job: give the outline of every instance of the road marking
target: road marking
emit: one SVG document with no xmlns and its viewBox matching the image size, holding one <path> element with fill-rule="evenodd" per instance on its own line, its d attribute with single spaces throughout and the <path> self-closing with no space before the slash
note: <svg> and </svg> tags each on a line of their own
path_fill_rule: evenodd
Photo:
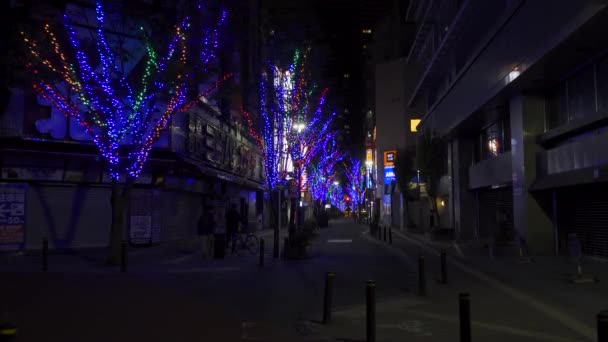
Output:
<svg viewBox="0 0 608 342">
<path fill-rule="evenodd" d="M 192 258 L 198 254 L 190 254 L 188 255 L 187 255 L 172 259 L 165 261 L 161 263 L 162 265 L 177 264 L 182 263 L 182 262 Z"/>
<path fill-rule="evenodd" d="M 242 328 L 249 328 L 257 326 L 257 323 L 255 322 L 250 322 L 244 321 L 246 322 L 242 322 Z"/>
<path fill-rule="evenodd" d="M 352 243 L 352 239 L 328 239 L 327 242 L 330 243 Z"/>
<path fill-rule="evenodd" d="M 408 297 L 393 297 L 389 299 L 384 299 L 376 303 L 376 307 L 378 312 L 393 310 L 397 310 L 424 304 L 425 302 L 418 300 L 412 299 Z M 362 317 L 366 315 L 366 305 L 355 305 L 348 307 L 337 308 L 332 312 L 335 314 L 349 317 L 354 318 Z"/>
<path fill-rule="evenodd" d="M 396 329 L 408 332 L 415 335 L 419 337 L 424 336 L 432 337 L 432 333 L 429 329 L 425 328 L 423 322 L 419 320 L 410 320 L 395 324 L 382 324 L 378 325 L 378 328 L 383 329 Z"/>
<path fill-rule="evenodd" d="M 537 310 L 558 321 L 572 330 L 583 336 L 591 341 L 595 341 L 596 335 L 595 330 L 591 327 L 564 313 L 558 309 L 544 303 L 531 296 L 526 294 L 495 279 L 460 262 L 453 259 L 448 259 L 449 263 L 457 267 L 463 271 L 483 281 L 506 294 L 527 304 L 533 307 Z M 403 239 L 415 244 L 433 254 L 439 257 L 439 254 L 436 249 L 430 247 L 423 243 L 408 237 L 399 232 L 395 231 L 395 234 Z"/>
<path fill-rule="evenodd" d="M 197 268 L 182 269 L 174 270 L 168 270 L 169 273 L 193 273 L 212 272 L 224 272 L 239 271 L 241 267 L 222 267 L 204 268 L 201 267 Z"/>
<path fill-rule="evenodd" d="M 497 332 L 520 336 L 529 338 L 533 338 L 537 340 L 557 342 L 572 342 L 581 341 L 562 337 L 560 336 L 552 335 L 541 332 L 526 330 L 503 325 L 472 320 L 471 323 L 474 326 Z M 447 315 L 435 314 L 417 310 L 405 310 L 405 313 L 411 314 L 420 317 L 424 317 L 433 319 L 457 324 L 460 320 L 454 315 Z"/>
</svg>

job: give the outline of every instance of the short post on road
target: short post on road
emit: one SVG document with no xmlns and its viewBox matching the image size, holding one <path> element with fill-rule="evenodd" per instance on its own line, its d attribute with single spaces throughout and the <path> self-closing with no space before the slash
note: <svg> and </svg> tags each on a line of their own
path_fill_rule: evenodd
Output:
<svg viewBox="0 0 608 342">
<path fill-rule="evenodd" d="M 607 342 L 608 340 L 608 310 L 604 310 L 597 314 L 597 341 L 600 342 Z"/>
<path fill-rule="evenodd" d="M 441 282 L 442 284 L 446 284 L 448 283 L 447 272 L 447 254 L 445 249 L 442 249 L 441 252 L 440 256 L 441 268 Z"/>
<path fill-rule="evenodd" d="M 375 342 L 376 332 L 376 325 L 375 312 L 376 314 L 375 305 L 375 291 L 376 283 L 369 279 L 366 283 L 366 342 Z"/>
<path fill-rule="evenodd" d="M 460 342 L 471 342 L 471 327 L 470 304 L 470 295 L 467 293 L 459 293 L 459 309 L 460 331 Z"/>
<path fill-rule="evenodd" d="M 259 266 L 262 267 L 264 266 L 264 254 L 265 242 L 263 238 L 260 239 L 259 248 Z"/>
<path fill-rule="evenodd" d="M 418 269 L 419 283 L 419 295 L 422 296 L 426 296 L 426 277 L 425 273 L 424 256 L 419 256 L 418 262 L 418 266 L 419 270 Z"/>
<path fill-rule="evenodd" d="M 392 244 L 392 229 L 393 228 L 389 227 L 388 234 L 389 240 L 389 244 Z"/>
<path fill-rule="evenodd" d="M 387 228 L 385 225 L 384 230 L 383 239 L 385 243 L 387 240 Z"/>
<path fill-rule="evenodd" d="M 124 239 L 121 243 L 121 272 L 126 272 L 127 270 L 127 244 L 125 240 Z"/>
<path fill-rule="evenodd" d="M 333 282 L 335 273 L 331 272 L 327 272 L 325 279 L 325 286 L 323 306 L 323 324 L 328 324 L 331 320 L 331 315 L 333 295 Z"/>
<path fill-rule="evenodd" d="M 288 255 L 289 238 L 284 238 L 283 256 L 284 260 L 287 260 L 289 253 Z"/>
<path fill-rule="evenodd" d="M 48 239 L 46 238 L 43 239 L 42 250 L 42 269 L 45 273 L 48 269 Z"/>
</svg>

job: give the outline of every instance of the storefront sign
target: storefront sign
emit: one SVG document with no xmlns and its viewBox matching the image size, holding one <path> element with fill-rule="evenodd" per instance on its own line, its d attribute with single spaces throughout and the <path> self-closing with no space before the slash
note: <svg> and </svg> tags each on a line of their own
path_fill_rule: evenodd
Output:
<svg viewBox="0 0 608 342">
<path fill-rule="evenodd" d="M 390 150 L 388 151 L 384 151 L 384 168 L 389 167 L 394 165 L 396 157 L 396 153 L 397 154 L 395 150 Z"/>
<path fill-rule="evenodd" d="M 392 182 L 396 180 L 396 176 L 394 168 L 394 166 L 389 166 L 391 167 L 385 167 L 384 170 L 384 184 L 391 184 Z"/>
<path fill-rule="evenodd" d="M 25 206 L 27 185 L 23 183 L 0 183 L 0 251 L 18 250 L 23 249 L 25 242 Z"/>
</svg>

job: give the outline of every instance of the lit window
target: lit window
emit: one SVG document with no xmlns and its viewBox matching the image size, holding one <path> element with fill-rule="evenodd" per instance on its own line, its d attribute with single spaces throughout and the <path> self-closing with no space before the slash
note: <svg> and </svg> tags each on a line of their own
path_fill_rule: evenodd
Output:
<svg viewBox="0 0 608 342">
<path fill-rule="evenodd" d="M 347 131 L 350 127 L 349 125 L 344 125 L 344 127 Z"/>
<path fill-rule="evenodd" d="M 343 75 L 345 79 L 346 77 L 348 79 L 350 75 L 348 74 L 350 73 L 346 73 Z"/>
<path fill-rule="evenodd" d="M 495 138 L 493 139 L 488 140 L 488 150 L 489 154 L 495 157 L 496 156 L 498 156 L 499 152 L 499 140 Z"/>
<path fill-rule="evenodd" d="M 516 67 L 510 72 L 509 73 L 507 77 L 507 84 L 513 81 L 518 77 L 520 76 L 521 72 L 518 67 Z"/>
<path fill-rule="evenodd" d="M 370 29 L 363 29 L 362 32 L 364 34 L 371 34 L 372 32 L 372 30 Z"/>
<path fill-rule="evenodd" d="M 365 43 L 362 47 L 364 48 L 362 49 L 366 49 L 367 47 L 367 46 Z"/>
<path fill-rule="evenodd" d="M 410 122 L 410 131 L 413 132 L 417 132 L 417 127 L 419 124 L 421 120 L 419 119 L 411 119 Z"/>
</svg>

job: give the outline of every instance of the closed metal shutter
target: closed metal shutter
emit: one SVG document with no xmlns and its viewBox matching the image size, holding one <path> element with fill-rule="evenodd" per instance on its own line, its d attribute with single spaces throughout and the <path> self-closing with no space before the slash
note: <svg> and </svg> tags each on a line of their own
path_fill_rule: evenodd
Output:
<svg viewBox="0 0 608 342">
<path fill-rule="evenodd" d="M 558 202 L 558 227 L 563 231 L 570 233 L 576 233 L 581 243 L 582 251 L 584 255 L 608 258 L 608 198 L 606 194 L 608 190 L 608 184 L 596 184 L 592 185 L 579 186 L 561 190 L 558 193 L 557 204 Z"/>
<path fill-rule="evenodd" d="M 109 239 L 109 232 L 111 221 L 110 188 L 91 187 L 87 185 L 44 185 L 28 184 L 26 211 L 26 248 L 40 248 L 43 238 L 47 237 L 49 241 L 49 248 L 69 249 L 74 248 L 103 247 L 107 246 Z"/>
<path fill-rule="evenodd" d="M 160 192 L 161 212 L 161 237 L 163 241 L 178 240 L 197 235 L 197 225 L 199 217 L 202 211 L 202 195 L 183 192 L 164 191 Z"/>
<path fill-rule="evenodd" d="M 129 235 L 131 244 L 155 244 L 160 242 L 161 215 L 160 206 L 160 191 L 153 189 L 133 189 L 130 197 L 129 220 Z"/>
<path fill-rule="evenodd" d="M 479 237 L 483 239 L 491 238 L 495 238 L 497 243 L 505 243 L 513 241 L 514 237 L 513 218 L 513 198 L 512 187 L 503 187 L 505 188 L 479 190 L 478 198 L 479 218 Z"/>
</svg>

